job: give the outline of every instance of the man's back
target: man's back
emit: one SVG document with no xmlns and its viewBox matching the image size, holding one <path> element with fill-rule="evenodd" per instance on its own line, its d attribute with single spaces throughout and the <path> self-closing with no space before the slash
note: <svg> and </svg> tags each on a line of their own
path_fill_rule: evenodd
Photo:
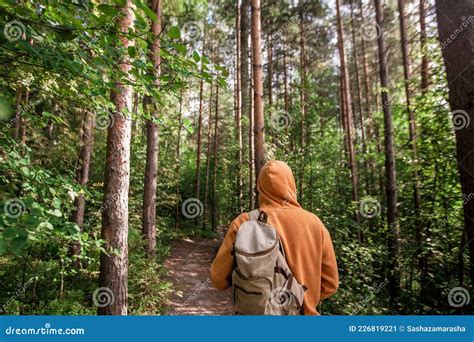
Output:
<svg viewBox="0 0 474 342">
<path fill-rule="evenodd" d="M 328 297 L 336 291 L 338 286 L 338 271 L 331 239 L 329 233 L 317 216 L 301 208 L 296 199 L 296 186 L 291 170 L 285 163 L 277 161 L 269 161 L 259 175 L 258 184 L 260 211 L 265 211 L 268 216 L 268 223 L 276 228 L 280 236 L 289 266 L 299 283 L 305 285 L 308 289 L 304 299 L 305 314 L 317 314 L 316 307 L 320 300 Z M 249 219 L 248 213 L 244 213 L 235 219 L 231 224 L 221 247 L 211 267 L 211 278 L 215 287 L 221 289 L 229 288 L 228 277 L 232 271 L 233 263 L 232 252 L 236 234 L 240 225 Z"/>
</svg>

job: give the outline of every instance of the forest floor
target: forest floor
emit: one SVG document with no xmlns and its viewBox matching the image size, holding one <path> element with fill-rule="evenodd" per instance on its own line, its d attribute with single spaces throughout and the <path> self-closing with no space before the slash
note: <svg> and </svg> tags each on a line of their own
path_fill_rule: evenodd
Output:
<svg viewBox="0 0 474 342">
<path fill-rule="evenodd" d="M 200 238 L 187 238 L 175 241 L 172 243 L 170 255 L 166 262 L 169 280 L 174 284 L 175 293 L 172 294 L 168 302 L 168 315 L 233 315 L 231 295 L 231 290 L 219 291 L 212 287 L 211 281 L 209 275 L 209 269 L 213 259 L 219 247 L 221 240 L 216 238 L 212 239 Z"/>
</svg>

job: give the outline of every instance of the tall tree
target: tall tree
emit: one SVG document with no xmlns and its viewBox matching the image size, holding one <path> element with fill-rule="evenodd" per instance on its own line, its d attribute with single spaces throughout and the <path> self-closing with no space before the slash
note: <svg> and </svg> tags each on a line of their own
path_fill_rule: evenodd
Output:
<svg viewBox="0 0 474 342">
<path fill-rule="evenodd" d="M 354 142 L 353 122 L 352 101 L 350 90 L 349 72 L 348 71 L 344 42 L 344 31 L 341 14 L 340 4 L 340 0 L 336 0 L 336 5 L 338 40 L 338 45 L 342 83 L 342 94 L 344 113 L 343 117 L 345 124 L 346 137 L 351 175 L 352 187 L 352 199 L 356 204 L 358 201 L 358 171 L 355 153 Z M 358 211 L 355 211 L 355 218 L 357 222 L 359 219 Z"/>
<path fill-rule="evenodd" d="M 204 102 L 203 96 L 204 88 L 204 82 L 201 77 L 199 88 L 199 103 L 197 131 L 197 137 L 196 160 L 196 168 L 195 191 L 195 198 L 199 200 L 200 198 L 200 189 L 201 167 L 201 161 L 202 139 L 202 121 Z M 203 41 L 203 48 L 202 50 L 204 55 L 205 38 Z M 201 66 L 201 72 L 203 69 L 202 64 Z M 198 220 L 196 217 L 196 224 Z"/>
<path fill-rule="evenodd" d="M 393 132 L 392 114 L 388 94 L 386 90 L 389 86 L 389 77 L 387 67 L 385 40 L 383 25 L 383 14 L 380 0 L 374 0 L 376 15 L 376 22 L 380 30 L 378 37 L 379 71 L 380 71 L 381 98 L 384 117 L 385 137 L 384 141 L 385 151 L 386 192 L 387 206 L 387 221 L 389 229 L 389 239 L 388 244 L 390 256 L 389 281 L 390 296 L 392 308 L 396 308 L 400 290 L 400 281 L 398 257 L 399 255 L 399 232 L 397 202 L 396 166 L 395 159 L 395 150 Z"/>
<path fill-rule="evenodd" d="M 147 120 L 146 125 L 146 136 L 147 140 L 144 187 L 142 222 L 142 232 L 146 241 L 146 245 L 145 250 L 148 257 L 153 258 L 156 253 L 156 199 L 157 179 L 158 157 L 158 127 L 156 121 L 159 115 L 154 99 L 151 96 L 146 98 L 146 102 L 151 109 L 151 119 Z M 154 86 L 158 87 L 159 83 L 161 58 L 160 57 L 160 38 L 162 22 L 161 0 L 151 0 L 151 9 L 156 15 L 156 20 L 152 21 L 150 31 L 154 38 L 152 42 L 149 46 L 149 58 L 153 65 Z"/>
<path fill-rule="evenodd" d="M 299 36 L 300 34 L 300 76 L 301 80 L 300 87 L 300 96 L 301 118 L 301 138 L 300 142 L 301 152 L 300 169 L 300 173 L 298 181 L 298 192 L 301 203 L 303 203 L 303 199 L 304 195 L 303 190 L 304 177 L 305 159 L 305 128 L 306 106 L 306 70 L 305 47 L 305 40 L 304 35 L 305 31 L 304 22 L 304 16 L 303 9 L 300 9 L 299 17 L 300 29 Z"/>
<path fill-rule="evenodd" d="M 255 177 L 256 181 L 260 172 L 265 163 L 264 127 L 264 121 L 263 76 L 263 65 L 261 47 L 261 15 L 260 0 L 252 0 L 252 25 L 251 29 L 252 43 L 252 58 L 253 62 L 252 67 L 253 74 L 254 92 L 253 98 L 254 100 L 254 111 L 255 125 L 254 129 L 255 149 Z"/>
<path fill-rule="evenodd" d="M 423 94 L 425 94 L 428 88 L 429 84 L 429 62 L 427 52 L 427 43 L 426 20 L 426 0 L 420 0 L 419 5 L 419 15 L 420 17 L 419 21 L 420 31 L 420 35 L 421 57 L 422 55 L 421 64 L 421 89 Z"/>
<path fill-rule="evenodd" d="M 176 190 L 175 194 L 176 198 L 175 215 L 175 229 L 179 228 L 178 227 L 180 206 L 179 207 L 180 199 L 180 181 L 181 149 L 181 139 L 182 117 L 183 93 L 182 90 L 179 99 L 178 123 L 177 139 L 176 146 L 176 169 L 175 167 L 176 184 L 175 188 Z"/>
<path fill-rule="evenodd" d="M 211 81 L 210 88 L 210 92 L 208 104 L 208 117 L 207 136 L 206 159 L 206 171 L 205 190 L 203 208 L 203 229 L 206 229 L 206 212 L 208 201 L 209 188 L 210 168 L 210 162 L 211 158 L 210 157 L 211 147 L 212 141 L 211 143 L 212 123 L 212 110 L 213 88 L 213 84 Z"/>
<path fill-rule="evenodd" d="M 216 83 L 215 108 L 214 136 L 213 143 L 213 177 L 212 192 L 213 190 L 212 197 L 212 227 L 213 231 L 217 231 L 218 218 L 217 199 L 217 180 L 218 158 L 219 136 L 219 85 L 220 84 Z"/>
<path fill-rule="evenodd" d="M 243 154 L 242 125 L 242 91 L 241 50 L 241 28 L 240 1 L 237 1 L 236 7 L 237 11 L 236 16 L 236 57 L 235 61 L 236 69 L 236 89 L 235 94 L 236 112 L 235 116 L 236 126 L 236 132 L 238 144 L 238 163 L 237 168 L 238 172 L 237 187 L 237 194 L 238 198 L 239 212 L 243 213 L 243 178 L 242 174 Z"/>
<path fill-rule="evenodd" d="M 443 55 L 449 88 L 449 103 L 452 111 L 457 145 L 457 157 L 462 188 L 462 192 L 468 199 L 474 192 L 474 155 L 472 151 L 474 144 L 474 104 L 473 100 L 474 68 L 472 61 L 472 50 L 474 38 L 474 29 L 471 24 L 466 23 L 467 18 L 474 18 L 474 3 L 469 0 L 437 0 L 436 3 L 439 37 L 440 42 L 451 42 L 443 48 Z M 466 245 L 469 250 L 470 261 L 470 273 L 471 281 L 474 285 L 474 200 L 465 200 L 463 204 L 464 212 L 464 227 L 467 237 Z M 462 34 L 455 39 L 450 39 L 452 33 L 457 31 L 460 27 L 464 27 Z"/>
<path fill-rule="evenodd" d="M 253 183 L 253 119 L 251 103 L 251 80 L 250 82 L 249 45 L 250 19 L 249 13 L 250 5 L 249 0 L 242 0 L 241 11 L 240 10 L 241 20 L 240 25 L 241 31 L 240 36 L 241 58 L 241 112 L 249 116 L 248 141 L 249 157 L 248 161 L 249 169 L 249 207 L 252 208 L 254 200 L 253 195 L 254 194 Z"/>
<path fill-rule="evenodd" d="M 113 122 L 108 129 L 105 175 L 105 182 L 101 236 L 105 243 L 106 253 L 101 253 L 100 262 L 100 287 L 107 288 L 113 293 L 114 300 L 107 306 L 98 307 L 98 313 L 105 315 L 126 315 L 128 306 L 128 198 L 130 167 L 130 154 L 131 120 L 129 116 L 132 104 L 132 88 L 121 80 L 116 80 L 115 88 L 111 93 L 111 101 L 115 106 L 115 110 L 112 115 Z M 120 10 L 122 15 L 117 17 L 117 25 L 119 29 L 119 38 L 121 46 L 126 49 L 133 45 L 133 41 L 129 39 L 128 32 L 133 26 L 135 16 L 132 0 L 126 0 Z M 120 54 L 117 63 L 118 72 L 127 76 L 131 69 L 131 61 L 128 54 Z"/>
<path fill-rule="evenodd" d="M 94 114 L 91 110 L 86 110 L 82 128 L 81 147 L 76 175 L 76 180 L 78 184 L 84 187 L 88 184 L 91 159 L 93 147 L 94 135 Z M 86 203 L 84 194 L 80 193 L 75 200 L 75 210 L 73 216 L 73 220 L 82 232 L 84 228 L 84 223 L 85 207 Z M 81 254 L 81 246 L 80 242 L 75 242 L 72 247 L 72 254 L 77 257 Z M 82 266 L 79 259 L 75 261 L 76 268 Z"/>
<path fill-rule="evenodd" d="M 416 129 L 416 120 L 414 111 L 411 102 L 412 98 L 410 86 L 412 74 L 412 69 L 409 56 L 409 46 L 405 8 L 405 0 L 398 0 L 398 4 L 400 31 L 402 57 L 403 63 L 404 79 L 404 83 L 406 102 L 406 110 L 408 114 L 409 138 L 412 154 L 414 166 L 413 171 L 413 200 L 416 216 L 419 217 L 419 212 L 421 205 L 421 198 L 419 190 L 420 186 L 418 168 L 417 134 Z M 426 257 L 421 252 L 418 261 L 421 271 L 421 283 L 424 287 L 426 275 Z M 416 226 L 416 234 L 415 239 L 418 250 L 422 244 L 422 230 L 419 223 Z"/>
</svg>

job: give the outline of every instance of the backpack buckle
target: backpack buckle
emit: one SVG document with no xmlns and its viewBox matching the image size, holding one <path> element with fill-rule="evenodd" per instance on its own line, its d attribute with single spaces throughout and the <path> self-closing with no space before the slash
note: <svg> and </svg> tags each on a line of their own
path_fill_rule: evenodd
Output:
<svg viewBox="0 0 474 342">
<path fill-rule="evenodd" d="M 262 210 L 259 214 L 258 219 L 258 221 L 265 223 L 267 223 L 268 215 L 263 211 Z"/>
</svg>

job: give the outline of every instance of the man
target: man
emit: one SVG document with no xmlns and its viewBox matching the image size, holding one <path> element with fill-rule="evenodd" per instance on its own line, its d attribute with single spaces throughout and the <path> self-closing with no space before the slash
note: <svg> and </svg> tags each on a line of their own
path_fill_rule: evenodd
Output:
<svg viewBox="0 0 474 342">
<path fill-rule="evenodd" d="M 318 315 L 316 308 L 319 302 L 335 293 L 338 287 L 338 271 L 332 241 L 328 231 L 317 216 L 303 209 L 297 201 L 295 180 L 292 172 L 288 165 L 281 161 L 269 161 L 262 169 L 258 177 L 257 186 L 259 194 L 259 209 L 268 213 L 268 223 L 276 228 L 282 242 L 286 256 L 287 262 L 297 281 L 307 287 L 303 304 L 305 315 Z M 249 219 L 248 213 L 242 213 L 230 225 L 223 242 L 211 267 L 211 279 L 215 288 L 225 290 L 231 285 L 228 280 L 233 270 L 233 247 L 237 232 L 241 224 Z"/>
</svg>

